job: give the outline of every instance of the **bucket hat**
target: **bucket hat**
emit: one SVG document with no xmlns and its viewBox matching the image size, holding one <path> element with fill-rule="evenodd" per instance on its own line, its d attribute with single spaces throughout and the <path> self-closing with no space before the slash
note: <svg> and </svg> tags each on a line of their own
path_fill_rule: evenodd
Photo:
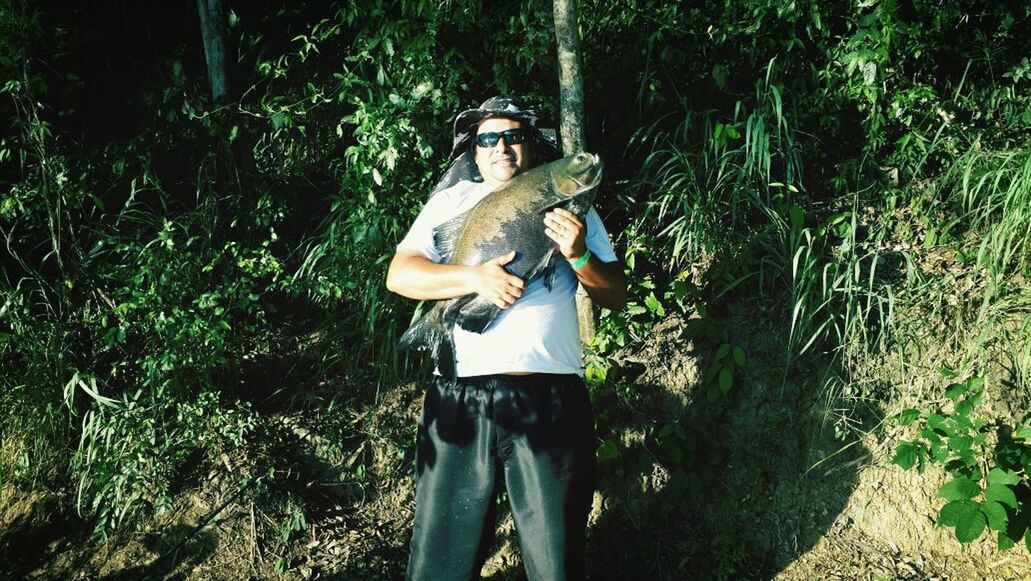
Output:
<svg viewBox="0 0 1031 581">
<path fill-rule="evenodd" d="M 554 131 L 540 128 L 540 116 L 536 110 L 528 106 L 522 98 L 508 96 L 494 96 L 483 102 L 479 107 L 465 110 L 456 116 L 454 126 L 453 148 L 450 156 L 453 161 L 448 170 L 432 190 L 431 195 L 464 180 L 482 181 L 473 158 L 472 145 L 479 123 L 489 117 L 506 117 L 520 121 L 531 130 L 531 141 L 536 156 L 540 163 L 546 163 L 559 157 L 558 145 L 554 135 Z"/>
</svg>

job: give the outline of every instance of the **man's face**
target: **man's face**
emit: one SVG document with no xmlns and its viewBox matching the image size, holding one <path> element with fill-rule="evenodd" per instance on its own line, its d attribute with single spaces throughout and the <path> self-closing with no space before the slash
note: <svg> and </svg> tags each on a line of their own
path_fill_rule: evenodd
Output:
<svg viewBox="0 0 1031 581">
<path fill-rule="evenodd" d="M 493 147 L 483 147 L 475 144 L 475 162 L 486 183 L 495 187 L 511 179 L 520 173 L 532 167 L 534 163 L 532 145 L 529 137 L 521 144 L 510 144 L 502 137 Z M 524 128 L 522 122 L 514 119 L 503 117 L 489 117 L 480 122 L 477 131 L 477 135 L 493 132 L 499 133 L 512 129 Z"/>
</svg>

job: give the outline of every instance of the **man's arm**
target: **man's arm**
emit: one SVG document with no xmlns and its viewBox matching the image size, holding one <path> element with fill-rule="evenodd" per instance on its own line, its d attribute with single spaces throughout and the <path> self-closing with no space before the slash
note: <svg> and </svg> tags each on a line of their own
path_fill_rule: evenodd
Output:
<svg viewBox="0 0 1031 581">
<path fill-rule="evenodd" d="M 604 262 L 592 255 L 585 264 L 573 270 L 578 279 L 593 301 L 598 305 L 614 311 L 619 311 L 625 306 L 627 299 L 627 279 L 620 261 Z"/>
<path fill-rule="evenodd" d="M 482 296 L 502 309 L 507 308 L 521 296 L 525 285 L 522 279 L 508 272 L 503 267 L 516 257 L 514 251 L 475 266 L 444 264 L 434 262 L 418 251 L 403 248 L 397 250 L 388 269 L 386 285 L 389 290 L 406 297 L 418 300 L 443 300 L 471 294 Z"/>
</svg>

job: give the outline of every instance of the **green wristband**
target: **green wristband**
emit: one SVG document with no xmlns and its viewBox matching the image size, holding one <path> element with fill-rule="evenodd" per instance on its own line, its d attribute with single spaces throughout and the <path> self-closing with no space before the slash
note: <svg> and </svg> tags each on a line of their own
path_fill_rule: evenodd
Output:
<svg viewBox="0 0 1031 581">
<path fill-rule="evenodd" d="M 584 254 L 580 258 L 575 261 L 570 261 L 570 266 L 574 269 L 578 269 L 588 262 L 591 256 L 591 252 L 589 248 L 587 248 Z"/>
</svg>

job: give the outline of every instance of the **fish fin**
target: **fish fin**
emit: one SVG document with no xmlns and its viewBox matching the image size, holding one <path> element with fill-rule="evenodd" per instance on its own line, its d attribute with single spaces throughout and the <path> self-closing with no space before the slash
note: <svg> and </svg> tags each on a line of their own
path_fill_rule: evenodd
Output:
<svg viewBox="0 0 1031 581">
<path fill-rule="evenodd" d="M 550 292 L 554 277 L 554 262 L 557 249 L 553 246 L 542 256 L 538 263 L 525 274 L 523 278 L 528 283 L 538 277 L 542 278 L 545 285 Z"/>
<path fill-rule="evenodd" d="M 501 309 L 489 301 L 481 299 L 472 301 L 463 308 L 459 314 L 457 319 L 457 323 L 462 329 L 477 333 L 483 333 L 497 317 Z"/>
<path fill-rule="evenodd" d="M 455 248 L 464 226 L 469 212 L 467 211 L 444 222 L 434 228 L 433 232 L 435 245 L 442 262 L 450 262 L 454 254 Z"/>
<path fill-rule="evenodd" d="M 457 362 L 455 354 L 453 333 L 446 333 L 438 345 L 438 351 L 435 356 L 438 371 L 442 377 L 453 382 L 456 378 L 457 374 Z"/>
<path fill-rule="evenodd" d="M 467 295 L 448 302 L 447 306 L 442 310 L 441 317 L 445 332 L 438 342 L 434 353 L 437 369 L 442 377 L 453 382 L 457 376 L 457 359 L 454 341 L 453 332 L 456 321 L 460 318 L 461 312 L 467 304 L 475 299 L 476 295 Z"/>
<path fill-rule="evenodd" d="M 551 292 L 556 278 L 556 271 L 555 262 L 558 258 L 553 254 L 552 259 L 542 274 L 543 282 L 548 291 Z"/>
</svg>

